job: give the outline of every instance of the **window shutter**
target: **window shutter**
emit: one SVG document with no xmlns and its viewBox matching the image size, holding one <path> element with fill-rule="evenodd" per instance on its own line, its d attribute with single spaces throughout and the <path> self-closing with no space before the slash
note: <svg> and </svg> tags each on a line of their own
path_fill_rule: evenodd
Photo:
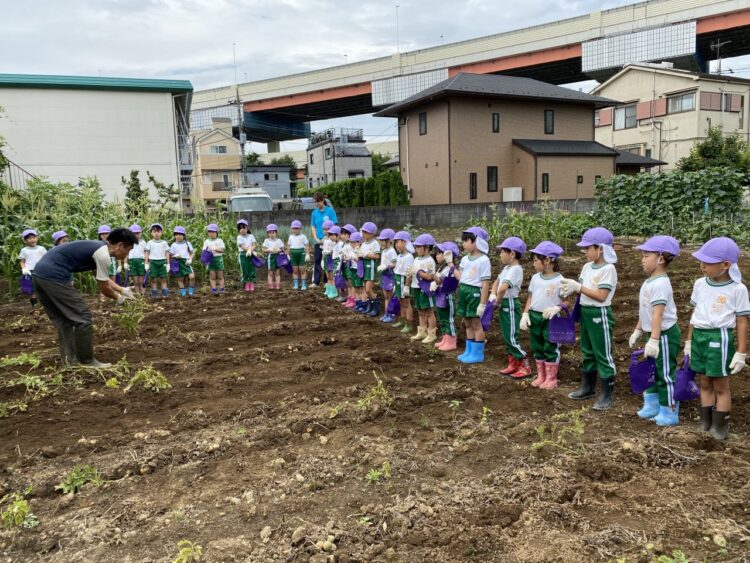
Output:
<svg viewBox="0 0 750 563">
<path fill-rule="evenodd" d="M 636 109 L 636 119 L 640 120 L 642 119 L 646 119 L 651 117 L 651 109 L 652 101 L 647 101 L 645 102 L 641 102 L 637 104 Z"/>
<path fill-rule="evenodd" d="M 612 124 L 612 120 L 613 110 L 612 108 L 607 108 L 599 110 L 599 126 L 608 126 Z"/>
<path fill-rule="evenodd" d="M 736 94 L 732 94 L 731 99 L 730 111 L 737 112 L 741 111 L 743 103 L 743 96 Z"/>
<path fill-rule="evenodd" d="M 721 93 L 704 92 L 700 92 L 700 110 L 721 111 Z"/>
<path fill-rule="evenodd" d="M 654 110 L 653 111 L 655 117 L 662 116 L 667 114 L 667 98 L 661 98 L 654 100 L 653 105 Z"/>
</svg>

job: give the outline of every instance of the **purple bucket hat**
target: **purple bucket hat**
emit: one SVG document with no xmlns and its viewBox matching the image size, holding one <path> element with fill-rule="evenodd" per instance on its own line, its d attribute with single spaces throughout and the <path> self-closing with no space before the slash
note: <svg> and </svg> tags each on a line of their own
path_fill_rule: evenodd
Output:
<svg viewBox="0 0 750 563">
<path fill-rule="evenodd" d="M 68 237 L 69 235 L 64 230 L 60 230 L 53 233 L 52 238 L 53 242 L 55 242 L 55 243 L 59 240 L 64 237 Z"/>
<path fill-rule="evenodd" d="M 293 229 L 296 228 L 300 229 L 302 228 L 302 224 L 301 221 L 297 220 L 293 220 L 290 227 Z"/>
<path fill-rule="evenodd" d="M 596 227 L 586 230 L 580 242 L 575 246 L 582 247 L 587 247 L 597 245 L 603 245 L 612 246 L 614 241 L 613 234 L 607 229 L 603 227 Z"/>
<path fill-rule="evenodd" d="M 249 227 L 249 224 L 247 220 L 243 219 L 239 219 L 236 224 L 238 227 L 242 225 Z"/>
<path fill-rule="evenodd" d="M 173 234 L 181 234 L 184 236 L 186 236 L 186 229 L 182 226 L 176 226 L 173 231 Z"/>
<path fill-rule="evenodd" d="M 674 256 L 678 256 L 680 252 L 680 245 L 678 240 L 674 237 L 662 235 L 658 235 L 650 238 L 641 245 L 634 247 L 638 250 L 646 252 L 668 253 Z"/>
<path fill-rule="evenodd" d="M 728 261 L 732 264 L 736 264 L 740 256 L 740 250 L 737 244 L 731 238 L 725 237 L 718 237 L 708 241 L 697 251 L 691 255 L 702 262 L 712 264 Z"/>
<path fill-rule="evenodd" d="M 382 229 L 378 237 L 379 240 L 391 240 L 393 239 L 395 235 L 395 231 L 394 230 L 389 228 L 384 228 L 386 229 Z"/>
<path fill-rule="evenodd" d="M 359 232 L 355 232 L 351 234 L 350 239 L 353 242 L 362 242 L 363 239 L 360 233 Z"/>
<path fill-rule="evenodd" d="M 558 245 L 550 241 L 543 241 L 530 251 L 530 253 L 550 258 L 554 260 L 559 258 L 564 252 L 562 248 Z"/>
<path fill-rule="evenodd" d="M 339 226 L 335 225 L 329 229 L 329 234 L 334 235 L 340 235 L 341 233 L 341 229 Z"/>
<path fill-rule="evenodd" d="M 500 249 L 508 249 L 517 252 L 522 256 L 526 253 L 527 247 L 523 240 L 518 237 L 508 237 L 500 244 L 495 248 Z"/>
<path fill-rule="evenodd" d="M 394 241 L 399 240 L 406 241 L 404 242 L 410 243 L 411 242 L 411 238 L 410 234 L 406 231 L 400 231 L 396 233 L 395 234 L 393 238 Z"/>
<path fill-rule="evenodd" d="M 140 225 L 133 223 L 135 224 L 130 225 L 129 230 L 134 233 L 142 233 L 142 229 Z M 63 232 L 65 231 L 60 231 Z M 54 234 L 53 237 L 54 239 Z"/>
<path fill-rule="evenodd" d="M 342 229 L 346 231 L 350 234 L 357 232 L 357 228 L 354 226 L 350 224 L 347 224 L 343 226 Z"/>
<path fill-rule="evenodd" d="M 151 231 L 152 230 L 156 228 L 156 229 L 164 231 L 163 230 L 163 225 L 159 223 L 155 223 L 153 224 L 152 224 L 149 230 Z"/>
<path fill-rule="evenodd" d="M 328 220 L 327 220 L 323 222 L 322 227 L 323 230 L 327 230 L 331 228 L 330 227 L 334 226 L 334 224 L 332 221 Z"/>
<path fill-rule="evenodd" d="M 448 251 L 452 253 L 454 257 L 458 257 L 460 253 L 458 246 L 454 243 L 450 241 L 446 241 L 437 245 L 437 248 L 443 253 L 448 252 Z"/>
<path fill-rule="evenodd" d="M 25 229 L 22 233 L 22 239 L 24 239 L 29 236 L 34 235 L 34 236 L 38 236 L 38 232 L 36 230 L 32 229 Z"/>
<path fill-rule="evenodd" d="M 436 246 L 436 242 L 433 236 L 429 233 L 425 233 L 418 236 L 413 242 L 413 246 Z"/>
<path fill-rule="evenodd" d="M 472 233 L 475 237 L 480 238 L 486 241 L 489 241 L 489 237 L 487 231 L 483 228 L 476 226 L 472 226 L 474 227 L 470 227 L 463 231 L 465 233 Z"/>
<path fill-rule="evenodd" d="M 209 232 L 219 232 L 219 226 L 213 222 L 206 227 L 206 231 Z"/>
<path fill-rule="evenodd" d="M 111 232 L 111 228 L 109 225 L 103 224 L 105 225 L 100 225 L 97 230 L 97 234 L 107 234 Z"/>
<path fill-rule="evenodd" d="M 271 223 L 266 226 L 266 230 L 267 232 L 274 231 L 278 231 L 278 228 L 276 224 Z"/>
<path fill-rule="evenodd" d="M 366 232 L 370 234 L 375 234 L 377 231 L 377 226 L 372 222 L 367 222 L 362 225 L 362 226 L 360 230 Z"/>
</svg>

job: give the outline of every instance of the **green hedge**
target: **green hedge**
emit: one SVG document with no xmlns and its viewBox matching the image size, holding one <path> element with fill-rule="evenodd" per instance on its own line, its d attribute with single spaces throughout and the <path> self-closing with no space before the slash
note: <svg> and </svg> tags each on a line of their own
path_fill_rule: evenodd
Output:
<svg viewBox="0 0 750 563">
<path fill-rule="evenodd" d="M 337 182 L 320 187 L 299 189 L 297 193 L 299 197 L 312 197 L 317 191 L 326 194 L 335 208 L 379 206 L 384 207 L 408 205 L 409 201 L 407 190 L 403 183 L 399 172 L 394 170 L 379 174 L 375 177 L 352 179 Z"/>
</svg>

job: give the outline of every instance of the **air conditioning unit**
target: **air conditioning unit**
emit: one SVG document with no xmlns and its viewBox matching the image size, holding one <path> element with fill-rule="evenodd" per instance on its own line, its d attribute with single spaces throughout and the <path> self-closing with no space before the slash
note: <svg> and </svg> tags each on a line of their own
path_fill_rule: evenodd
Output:
<svg viewBox="0 0 750 563">
<path fill-rule="evenodd" d="M 503 202 L 521 202 L 523 199 L 523 187 L 507 187 L 503 189 Z"/>
</svg>

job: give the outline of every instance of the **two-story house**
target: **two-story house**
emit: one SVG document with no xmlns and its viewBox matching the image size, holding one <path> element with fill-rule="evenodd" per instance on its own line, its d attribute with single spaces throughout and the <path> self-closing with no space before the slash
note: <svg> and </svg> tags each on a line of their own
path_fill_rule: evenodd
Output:
<svg viewBox="0 0 750 563">
<path fill-rule="evenodd" d="M 196 197 L 204 202 L 210 207 L 214 206 L 217 200 L 223 200 L 228 198 L 232 189 L 237 189 L 241 187 L 241 154 L 239 142 L 232 134 L 232 127 L 231 120 L 227 118 L 213 118 L 213 129 L 206 131 L 199 131 L 192 134 L 195 157 L 192 180 L 194 193 Z"/>
<path fill-rule="evenodd" d="M 400 168 L 404 182 L 410 190 L 412 204 L 419 205 L 474 202 L 529 201 L 544 199 L 572 199 L 593 197 L 596 177 L 613 175 L 618 152 L 594 141 L 594 113 L 597 108 L 615 106 L 616 101 L 525 78 L 509 76 L 461 73 L 379 112 L 375 116 L 398 117 Z"/>
</svg>

